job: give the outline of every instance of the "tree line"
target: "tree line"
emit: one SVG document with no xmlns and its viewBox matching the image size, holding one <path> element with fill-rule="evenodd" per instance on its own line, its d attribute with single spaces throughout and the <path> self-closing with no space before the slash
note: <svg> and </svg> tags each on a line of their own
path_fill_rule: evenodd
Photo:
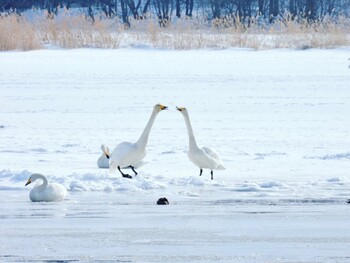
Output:
<svg viewBox="0 0 350 263">
<path fill-rule="evenodd" d="M 136 20 L 146 19 L 149 13 L 154 14 L 158 17 L 160 26 L 166 26 L 173 17 L 185 17 L 190 18 L 196 15 L 205 17 L 210 21 L 223 18 L 232 17 L 248 24 L 252 18 L 263 18 L 264 22 L 270 23 L 288 13 L 292 18 L 303 18 L 309 21 L 314 21 L 321 20 L 327 16 L 334 18 L 350 15 L 350 0 L 64 0 L 0 0 L 0 8 L 3 13 L 15 12 L 20 13 L 29 9 L 46 9 L 49 15 L 53 17 L 58 14 L 60 8 L 64 7 L 68 9 L 77 7 L 86 9 L 87 16 L 94 21 L 96 12 L 103 12 L 107 18 L 119 17 L 126 26 L 130 26 L 131 17 Z"/>
</svg>

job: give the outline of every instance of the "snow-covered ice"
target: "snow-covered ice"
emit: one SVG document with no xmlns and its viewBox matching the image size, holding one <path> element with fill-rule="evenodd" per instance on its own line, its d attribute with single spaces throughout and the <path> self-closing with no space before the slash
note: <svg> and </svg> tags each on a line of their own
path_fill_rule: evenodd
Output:
<svg viewBox="0 0 350 263">
<path fill-rule="evenodd" d="M 350 88 L 349 49 L 319 50 L 279 50 L 257 51 L 238 49 L 222 50 L 177 51 L 133 49 L 109 50 L 82 49 L 78 50 L 45 50 L 26 52 L 0 52 L 0 197 L 2 201 L 0 216 L 0 261 L 16 262 L 61 260 L 68 261 L 177 262 L 350 262 L 349 206 L 345 202 L 349 198 L 350 120 Z M 131 181 L 97 166 L 101 143 L 113 149 L 120 141 L 136 141 L 142 132 L 156 103 L 167 105 L 170 109 L 159 114 L 151 131 L 144 165 L 138 169 L 139 175 Z M 187 158 L 188 140 L 185 123 L 176 106 L 188 107 L 198 145 L 211 147 L 220 153 L 226 170 L 214 172 L 213 182 L 207 169 L 200 178 L 199 171 Z M 62 203 L 30 203 L 28 196 L 30 189 L 23 186 L 33 172 L 45 174 L 50 180 L 64 185 L 69 191 L 69 197 Z M 170 206 L 155 206 L 156 200 L 164 195 L 170 200 Z"/>
</svg>

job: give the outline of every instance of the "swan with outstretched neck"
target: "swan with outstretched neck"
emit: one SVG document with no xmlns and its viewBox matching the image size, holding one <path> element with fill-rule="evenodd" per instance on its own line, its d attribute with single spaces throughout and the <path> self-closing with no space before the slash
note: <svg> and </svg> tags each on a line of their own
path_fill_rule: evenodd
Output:
<svg viewBox="0 0 350 263">
<path fill-rule="evenodd" d="M 67 193 L 67 191 L 65 187 L 59 184 L 55 183 L 49 183 L 47 179 L 44 175 L 40 174 L 32 174 L 25 185 L 26 186 L 37 180 L 41 179 L 42 180 L 42 184 L 36 185 L 30 192 L 30 193 L 29 197 L 31 201 L 35 202 L 39 202 L 46 201 L 44 202 L 58 201 L 62 201 L 65 197 Z"/>
<path fill-rule="evenodd" d="M 185 120 L 186 125 L 189 138 L 189 147 L 188 156 L 192 163 L 196 165 L 200 170 L 200 176 L 202 175 L 203 169 L 211 169 L 211 180 L 213 180 L 213 170 L 224 170 L 225 168 L 218 153 L 214 150 L 206 147 L 199 148 L 196 141 L 192 127 L 189 117 L 188 110 L 183 107 L 177 107 L 177 109 L 183 116 Z"/>
<path fill-rule="evenodd" d="M 163 110 L 167 109 L 167 107 L 160 104 L 156 104 L 153 109 L 151 116 L 143 132 L 140 137 L 136 143 L 127 142 L 123 142 L 117 145 L 110 156 L 109 161 L 110 171 L 115 172 L 117 168 L 123 177 L 131 179 L 132 177 L 128 174 L 122 172 L 121 168 L 125 168 L 130 167 L 136 176 L 137 174 L 134 167 L 141 163 L 143 159 L 146 155 L 146 148 L 148 141 L 149 135 L 154 122 L 159 112 Z"/>
</svg>

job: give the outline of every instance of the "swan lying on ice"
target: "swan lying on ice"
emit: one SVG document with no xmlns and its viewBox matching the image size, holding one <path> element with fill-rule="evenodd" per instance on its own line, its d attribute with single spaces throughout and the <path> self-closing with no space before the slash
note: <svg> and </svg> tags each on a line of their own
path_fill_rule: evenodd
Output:
<svg viewBox="0 0 350 263">
<path fill-rule="evenodd" d="M 185 107 L 179 108 L 178 106 L 177 109 L 184 117 L 188 133 L 189 139 L 189 147 L 188 156 L 191 161 L 200 169 L 200 176 L 202 175 L 203 169 L 211 169 L 211 180 L 213 180 L 213 170 L 224 170 L 225 168 L 218 153 L 214 150 L 207 147 L 198 148 L 196 141 L 190 121 L 188 111 Z"/>
<path fill-rule="evenodd" d="M 43 201 L 48 202 L 55 201 L 59 201 L 63 200 L 67 193 L 67 191 L 64 186 L 54 183 L 48 183 L 48 182 L 47 178 L 43 175 L 39 174 L 32 174 L 25 185 L 26 186 L 31 183 L 39 179 L 40 179 L 44 182 L 43 183 L 35 186 L 30 192 L 29 196 L 31 201 L 36 202 L 41 202 Z"/>
<path fill-rule="evenodd" d="M 127 142 L 123 142 L 117 145 L 113 151 L 111 156 L 109 160 L 110 171 L 114 172 L 117 168 L 124 178 L 133 178 L 128 174 L 124 174 L 121 170 L 121 168 L 130 167 L 136 176 L 137 172 L 134 170 L 135 166 L 141 162 L 146 155 L 146 147 L 151 129 L 156 117 L 157 117 L 158 113 L 168 108 L 165 106 L 157 103 L 154 107 L 150 118 L 144 130 L 139 139 L 136 143 Z"/>
<path fill-rule="evenodd" d="M 111 155 L 108 146 L 102 145 L 101 144 L 102 155 L 98 158 L 97 163 L 98 167 L 101 168 L 109 168 L 109 159 Z"/>
</svg>

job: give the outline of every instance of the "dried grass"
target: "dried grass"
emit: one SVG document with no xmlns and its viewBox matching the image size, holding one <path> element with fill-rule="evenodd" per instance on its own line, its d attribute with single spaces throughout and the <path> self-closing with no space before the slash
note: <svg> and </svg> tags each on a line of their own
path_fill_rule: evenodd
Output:
<svg viewBox="0 0 350 263">
<path fill-rule="evenodd" d="M 7 50 L 24 50 L 22 51 L 38 49 L 42 48 L 41 42 L 38 37 L 37 32 L 33 25 L 30 24 L 24 17 L 12 14 L 8 16 L 0 16 L 0 50 L 4 51 Z"/>
<path fill-rule="evenodd" d="M 113 21 L 109 20 L 97 20 L 93 22 L 89 20 L 83 15 L 72 16 L 68 15 L 66 16 L 61 16 L 60 19 L 42 19 L 36 20 L 35 25 L 42 42 L 46 44 L 65 48 L 83 48 L 87 47 L 100 48 L 119 48 L 121 41 L 121 26 L 113 26 Z"/>
<path fill-rule="evenodd" d="M 39 17 L 30 22 L 25 18 L 15 15 L 0 17 L 0 50 L 28 50 L 54 46 L 65 48 L 82 48 L 86 47 L 101 48 L 116 48 L 142 46 L 171 49 L 192 49 L 213 48 L 217 49 L 235 47 L 259 49 L 288 48 L 298 49 L 315 48 L 330 48 L 346 46 L 350 46 L 350 18 L 341 18 L 334 22 L 331 18 L 326 18 L 322 21 L 310 23 L 304 19 L 294 18 L 287 14 L 272 24 L 263 24 L 260 18 L 250 19 L 249 27 L 238 18 L 233 16 L 209 21 L 204 18 L 196 18 L 190 19 L 186 18 L 174 20 L 165 28 L 160 27 L 156 18 L 150 16 L 146 19 L 137 21 L 131 21 L 131 28 L 127 29 L 117 20 L 101 18 L 91 22 L 84 14 L 72 15 L 66 10 L 61 16 L 51 19 L 46 16 Z"/>
</svg>

